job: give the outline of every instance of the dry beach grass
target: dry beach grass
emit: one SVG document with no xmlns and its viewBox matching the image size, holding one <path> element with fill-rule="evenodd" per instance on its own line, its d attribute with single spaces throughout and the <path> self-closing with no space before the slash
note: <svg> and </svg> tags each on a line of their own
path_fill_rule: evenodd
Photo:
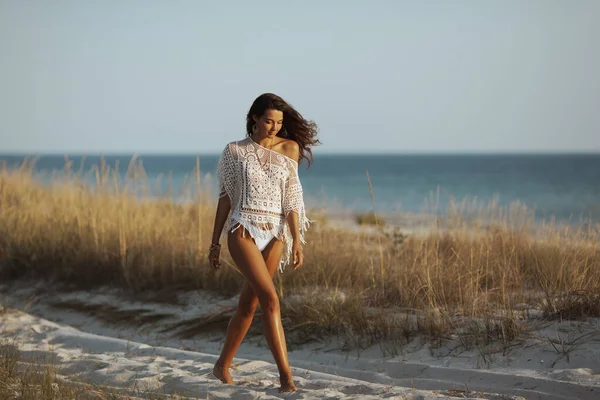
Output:
<svg viewBox="0 0 600 400">
<path fill-rule="evenodd" d="M 537 317 L 569 319 L 600 315 L 600 263 L 599 232 L 590 226 L 562 227 L 551 223 L 535 227 L 530 214 L 520 205 L 505 211 L 492 203 L 482 207 L 470 202 L 453 203 L 442 222 L 435 224 L 424 234 L 403 234 L 378 225 L 374 231 L 341 229 L 327 223 L 325 216 L 308 231 L 305 266 L 299 271 L 288 270 L 276 277 L 276 284 L 282 299 L 284 325 L 289 332 L 292 344 L 332 335 L 343 337 L 351 349 L 379 343 L 389 353 L 418 333 L 434 341 L 452 337 L 463 347 L 480 347 L 494 341 L 508 347 L 525 331 L 533 311 Z M 187 201 L 173 202 L 167 197 L 152 197 L 152 185 L 147 179 L 141 164 L 133 158 L 123 176 L 117 166 L 99 165 L 88 171 L 74 171 L 67 159 L 65 171 L 45 185 L 35 177 L 31 160 L 24 162 L 20 169 L 1 168 L 0 177 L 0 274 L 4 281 L 30 276 L 81 288 L 110 285 L 129 289 L 138 296 L 189 290 L 212 290 L 232 295 L 239 291 L 242 278 L 233 265 L 227 251 L 223 251 L 224 268 L 215 273 L 208 265 L 206 252 L 211 236 L 215 204 L 197 166 L 177 193 Z M 85 175 L 95 177 L 96 186 L 84 185 Z"/>
</svg>

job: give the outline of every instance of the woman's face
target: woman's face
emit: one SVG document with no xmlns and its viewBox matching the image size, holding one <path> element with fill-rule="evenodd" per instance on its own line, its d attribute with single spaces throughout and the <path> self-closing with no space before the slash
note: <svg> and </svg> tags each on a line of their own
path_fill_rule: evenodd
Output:
<svg viewBox="0 0 600 400">
<path fill-rule="evenodd" d="M 283 112 L 278 110 L 271 109 L 267 109 L 262 116 L 258 118 L 254 117 L 256 123 L 258 128 L 258 135 L 261 137 L 267 137 L 271 138 L 275 137 L 280 130 L 282 126 L 283 122 Z"/>
</svg>

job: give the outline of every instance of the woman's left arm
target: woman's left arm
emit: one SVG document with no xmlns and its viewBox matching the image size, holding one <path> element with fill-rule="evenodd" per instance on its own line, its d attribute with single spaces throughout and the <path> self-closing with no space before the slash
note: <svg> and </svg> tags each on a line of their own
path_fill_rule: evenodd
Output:
<svg viewBox="0 0 600 400">
<path fill-rule="evenodd" d="M 299 218 L 298 211 L 291 209 L 286 211 L 286 220 L 289 227 L 293 242 L 292 249 L 293 268 L 296 269 L 302 266 L 303 262 L 303 254 L 302 243 L 300 233 Z M 288 157 L 294 160 L 298 163 L 299 161 L 299 145 L 294 141 L 290 140 L 286 145 L 284 149 L 285 152 Z M 295 179 L 299 179 L 297 175 Z"/>
<path fill-rule="evenodd" d="M 293 264 L 293 268 L 296 269 L 302 266 L 303 262 L 303 251 L 299 231 L 298 213 L 294 211 L 290 211 L 287 215 L 286 220 L 289 226 L 293 241 L 292 250 Z"/>
</svg>

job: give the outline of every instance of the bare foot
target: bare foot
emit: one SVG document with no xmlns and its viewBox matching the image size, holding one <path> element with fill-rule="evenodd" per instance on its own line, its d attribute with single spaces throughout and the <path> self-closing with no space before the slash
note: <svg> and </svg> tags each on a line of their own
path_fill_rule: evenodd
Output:
<svg viewBox="0 0 600 400">
<path fill-rule="evenodd" d="M 284 378 L 280 378 L 280 382 L 281 386 L 279 391 L 280 393 L 289 392 L 295 392 L 298 390 L 296 386 L 294 384 L 292 377 L 290 377 L 292 376 Z"/>
<path fill-rule="evenodd" d="M 229 373 L 228 368 L 224 368 L 220 365 L 216 363 L 213 369 L 213 374 L 220 380 L 224 383 L 227 384 L 232 384 L 234 383 L 232 378 L 230 374 Z"/>
</svg>

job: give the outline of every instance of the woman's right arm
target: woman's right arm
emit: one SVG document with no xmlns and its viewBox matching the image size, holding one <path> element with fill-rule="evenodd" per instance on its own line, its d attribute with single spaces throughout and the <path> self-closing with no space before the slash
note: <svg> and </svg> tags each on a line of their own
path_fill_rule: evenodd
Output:
<svg viewBox="0 0 600 400">
<path fill-rule="evenodd" d="M 218 202 L 215 216 L 214 225 L 212 239 L 212 244 L 219 244 L 220 237 L 231 208 L 231 201 L 229 196 L 225 193 L 220 196 Z"/>
<path fill-rule="evenodd" d="M 226 193 L 220 196 L 218 202 L 215 216 L 212 240 L 209 252 L 209 263 L 215 270 L 220 268 L 220 246 L 219 242 L 221 234 L 231 208 L 231 202 L 229 197 Z"/>
<path fill-rule="evenodd" d="M 231 196 L 235 192 L 236 182 L 236 175 L 234 169 L 234 160 L 229 143 L 223 151 L 217 165 L 217 173 L 219 193 L 219 198 L 215 215 L 212 239 L 209 251 L 209 261 L 211 266 L 217 270 L 220 266 L 220 245 L 219 243 L 221 235 L 231 209 Z"/>
</svg>

